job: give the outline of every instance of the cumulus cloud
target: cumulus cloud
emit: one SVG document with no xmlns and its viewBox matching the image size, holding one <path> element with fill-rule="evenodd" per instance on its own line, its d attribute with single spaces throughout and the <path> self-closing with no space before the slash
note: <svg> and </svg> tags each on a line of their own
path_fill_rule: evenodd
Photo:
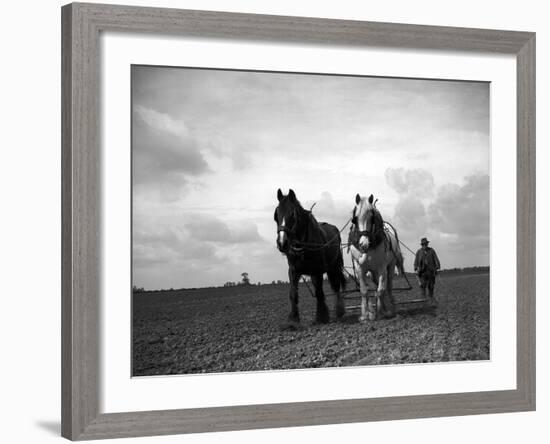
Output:
<svg viewBox="0 0 550 444">
<path fill-rule="evenodd" d="M 216 259 L 215 251 L 212 245 L 207 243 L 203 243 L 189 235 L 180 226 L 164 226 L 157 223 L 154 228 L 150 229 L 138 228 L 133 231 L 133 249 L 134 265 L 138 266 L 143 265 L 162 264 L 180 262 L 186 260 L 194 260 L 208 258 L 212 260 Z"/>
<path fill-rule="evenodd" d="M 450 184 L 439 187 L 435 200 L 428 208 L 431 226 L 443 233 L 455 234 L 462 237 L 483 235 L 488 241 L 490 220 L 489 221 L 490 195 L 490 181 L 488 175 L 472 175 L 466 177 L 463 185 Z"/>
<path fill-rule="evenodd" d="M 429 228 L 429 220 L 424 202 L 427 199 L 432 195 L 435 185 L 433 176 L 429 171 L 422 169 L 388 168 L 385 172 L 385 178 L 387 183 L 392 189 L 398 193 L 398 200 L 395 206 L 392 222 L 399 230 L 402 236 L 409 238 L 416 237 L 423 233 Z"/>
<path fill-rule="evenodd" d="M 179 195 L 191 178 L 199 176 L 210 171 L 209 167 L 202 153 L 196 140 L 190 136 L 184 124 L 176 122 L 166 115 L 137 106 L 134 115 L 132 147 L 133 151 L 133 181 L 139 191 L 154 192 L 157 198 L 168 198 Z"/>
<path fill-rule="evenodd" d="M 385 170 L 385 176 L 387 184 L 397 192 L 401 194 L 411 195 L 414 194 L 421 198 L 424 198 L 432 194 L 434 187 L 434 180 L 433 176 L 429 171 L 422 169 L 389 168 L 388 168 Z"/>
<path fill-rule="evenodd" d="M 249 221 L 242 221 L 226 223 L 219 218 L 212 215 L 194 214 L 186 217 L 185 227 L 193 238 L 202 241 L 224 243 L 246 243 L 263 241 L 255 224 Z"/>
<path fill-rule="evenodd" d="M 422 233 L 426 228 L 428 221 L 426 211 L 423 203 L 420 199 L 413 195 L 406 198 L 399 200 L 395 208 L 393 222 L 397 226 L 402 230 L 405 230 L 410 233 Z"/>
<path fill-rule="evenodd" d="M 135 113 L 139 119 L 147 123 L 150 127 L 173 134 L 177 136 L 189 136 L 189 130 L 183 121 L 184 120 L 175 120 L 169 114 L 161 113 L 153 109 L 150 109 L 140 105 L 136 105 L 134 108 Z"/>
<path fill-rule="evenodd" d="M 443 266 L 447 266 L 448 258 L 453 258 L 453 266 L 486 265 L 489 261 L 490 223 L 490 182 L 488 174 L 477 174 L 465 176 L 461 185 L 449 183 L 436 187 L 428 175 L 416 174 L 408 174 L 407 170 L 385 172 L 388 182 L 394 190 L 401 193 L 391 220 L 401 237 L 406 243 L 416 246 L 420 237 L 427 236 L 442 258 Z M 432 182 L 431 192 L 427 195 L 419 192 L 420 188 Z"/>
<path fill-rule="evenodd" d="M 354 204 L 351 196 L 349 202 L 342 200 L 334 199 L 333 195 L 328 191 L 323 191 L 318 199 L 309 199 L 304 202 L 304 206 L 307 210 L 315 204 L 313 208 L 313 213 L 319 221 L 327 222 L 339 226 L 348 218 L 350 217 Z"/>
</svg>

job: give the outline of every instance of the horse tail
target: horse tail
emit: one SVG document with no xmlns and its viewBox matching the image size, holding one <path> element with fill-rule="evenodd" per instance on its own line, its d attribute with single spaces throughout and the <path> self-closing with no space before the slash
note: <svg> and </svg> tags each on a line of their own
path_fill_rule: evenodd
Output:
<svg viewBox="0 0 550 444">
<path fill-rule="evenodd" d="M 334 269 L 327 273 L 328 279 L 331 287 L 334 292 L 338 292 L 345 289 L 347 281 L 344 272 L 344 268 L 343 255 L 340 249 L 337 254 L 338 254 L 336 261 L 334 265 Z"/>
<path fill-rule="evenodd" d="M 400 275 L 405 275 L 404 264 L 404 260 L 403 255 L 398 244 L 397 245 L 397 250 L 396 255 L 397 265 L 396 263 Z"/>
<path fill-rule="evenodd" d="M 396 251 L 397 266 L 399 271 L 401 275 L 405 275 L 404 264 L 404 259 L 399 243 L 400 243 L 397 232 L 394 228 L 395 237 L 396 241 L 396 245 L 397 253 Z"/>
<path fill-rule="evenodd" d="M 405 275 L 404 264 L 404 258 L 400 247 L 400 243 L 397 232 L 394 226 L 388 222 L 384 223 L 390 227 L 391 227 L 395 241 L 395 247 L 393 251 L 396 261 L 396 266 L 398 271 L 400 275 Z"/>
</svg>

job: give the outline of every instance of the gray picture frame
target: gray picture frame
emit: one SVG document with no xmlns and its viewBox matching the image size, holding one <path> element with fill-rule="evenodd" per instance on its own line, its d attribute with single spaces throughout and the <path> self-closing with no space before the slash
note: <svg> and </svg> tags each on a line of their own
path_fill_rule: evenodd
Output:
<svg viewBox="0 0 550 444">
<path fill-rule="evenodd" d="M 535 33 L 351 21 L 312 18 L 74 3 L 62 7 L 62 436 L 74 440 L 283 427 L 535 410 Z M 513 390 L 275 404 L 116 413 L 99 412 L 100 254 L 100 189 L 101 185 L 99 79 L 100 56 L 99 35 L 104 31 L 165 34 L 247 40 L 295 42 L 337 46 L 375 46 L 511 54 L 517 59 L 517 388 Z"/>
</svg>

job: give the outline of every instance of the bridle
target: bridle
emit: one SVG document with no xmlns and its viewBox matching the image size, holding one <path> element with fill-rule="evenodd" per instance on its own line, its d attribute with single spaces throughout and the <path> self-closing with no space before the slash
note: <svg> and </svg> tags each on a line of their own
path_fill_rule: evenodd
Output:
<svg viewBox="0 0 550 444">
<path fill-rule="evenodd" d="M 280 223 L 277 217 L 277 208 L 275 211 L 274 218 L 277 223 L 277 236 L 282 232 L 286 233 L 288 237 L 289 247 L 291 251 L 300 252 L 304 250 L 297 246 L 302 242 L 296 239 L 297 235 L 298 220 L 299 218 L 298 210 L 295 206 L 292 211 L 293 217 L 292 217 L 293 221 L 291 226 L 283 225 Z"/>
<path fill-rule="evenodd" d="M 373 205 L 372 209 L 368 209 L 373 212 L 372 218 L 375 219 L 377 214 L 381 222 L 380 226 L 377 227 L 376 221 L 373 221 L 369 227 L 367 222 L 367 230 L 359 230 L 358 219 L 356 213 L 357 206 L 353 208 L 352 222 L 355 227 L 355 234 L 356 240 L 354 243 L 356 247 L 361 250 L 363 249 L 359 244 L 359 240 L 363 235 L 367 238 L 370 244 L 374 244 L 379 233 L 384 230 L 384 224 L 380 214 L 377 209 Z"/>
<path fill-rule="evenodd" d="M 291 227 L 290 227 L 286 225 L 282 225 L 279 221 L 277 216 L 277 212 L 278 206 L 275 210 L 274 217 L 275 222 L 277 222 L 277 234 L 281 232 L 284 232 L 288 234 L 294 234 L 296 230 L 296 226 L 298 222 L 298 216 L 296 208 L 293 208 L 292 214 L 293 216 L 293 223 Z"/>
<path fill-rule="evenodd" d="M 309 234 L 309 222 L 304 223 L 305 229 L 303 235 L 303 240 L 296 239 L 298 235 L 297 231 L 300 216 L 308 217 L 308 218 L 312 217 L 311 210 L 307 210 L 295 207 L 293 208 L 293 224 L 290 226 L 282 225 L 277 218 L 277 208 L 275 211 L 274 218 L 277 223 L 277 235 L 282 232 L 288 234 L 289 249 L 291 253 L 301 255 L 305 252 L 319 252 L 323 250 L 328 246 L 332 244 L 335 239 L 338 238 L 343 231 L 352 220 L 350 217 L 341 230 L 334 236 L 322 242 L 309 242 L 307 241 Z"/>
</svg>

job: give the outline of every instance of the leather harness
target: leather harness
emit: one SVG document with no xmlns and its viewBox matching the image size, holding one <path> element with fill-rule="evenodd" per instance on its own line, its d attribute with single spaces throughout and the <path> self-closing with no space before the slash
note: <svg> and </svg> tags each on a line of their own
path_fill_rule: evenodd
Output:
<svg viewBox="0 0 550 444">
<path fill-rule="evenodd" d="M 377 248 L 382 242 L 385 242 L 385 248 L 387 251 L 388 244 L 385 231 L 384 222 L 380 213 L 375 209 L 371 210 L 375 213 L 373 217 L 375 219 L 370 228 L 368 226 L 366 230 L 359 230 L 357 221 L 356 210 L 354 207 L 352 221 L 353 224 L 349 232 L 348 243 L 352 245 L 360 251 L 366 250 L 359 244 L 360 237 L 365 236 L 369 241 L 369 245 L 368 250 Z"/>
</svg>

